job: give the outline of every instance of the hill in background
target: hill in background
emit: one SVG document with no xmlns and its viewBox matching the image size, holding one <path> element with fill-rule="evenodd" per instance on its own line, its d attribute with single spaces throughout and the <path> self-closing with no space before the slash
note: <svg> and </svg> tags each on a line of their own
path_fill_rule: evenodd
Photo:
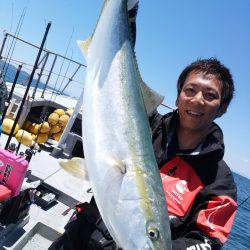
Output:
<svg viewBox="0 0 250 250">
<path fill-rule="evenodd" d="M 3 66 L 5 71 L 7 70 L 6 75 L 5 73 L 4 80 L 7 82 L 13 82 L 17 71 L 17 69 L 14 65 L 6 63 L 6 65 L 4 66 L 5 62 L 2 60 L 0 60 L 0 69 L 2 72 Z M 27 86 L 29 75 L 26 71 L 22 71 L 22 69 L 17 80 L 17 83 L 22 85 Z M 46 84 L 40 81 L 38 87 L 40 89 L 44 89 L 45 85 Z M 31 85 L 33 88 L 36 84 L 37 79 L 34 76 L 34 80 L 33 78 Z M 47 87 L 48 89 L 53 90 L 55 89 L 47 85 Z M 68 96 L 70 96 L 66 93 L 63 94 Z"/>
</svg>

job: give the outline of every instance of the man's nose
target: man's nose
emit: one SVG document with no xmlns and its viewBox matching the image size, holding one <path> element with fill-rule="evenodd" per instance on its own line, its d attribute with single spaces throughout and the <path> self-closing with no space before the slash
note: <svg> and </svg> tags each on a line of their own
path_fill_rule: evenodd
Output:
<svg viewBox="0 0 250 250">
<path fill-rule="evenodd" d="M 205 103 L 205 102 L 202 91 L 200 91 L 196 93 L 193 97 L 191 101 L 192 102 L 198 104 L 204 105 Z"/>
</svg>

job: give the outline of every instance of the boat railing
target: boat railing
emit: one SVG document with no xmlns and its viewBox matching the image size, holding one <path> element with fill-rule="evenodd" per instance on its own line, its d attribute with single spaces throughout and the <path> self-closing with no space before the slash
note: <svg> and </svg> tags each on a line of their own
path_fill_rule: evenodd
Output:
<svg viewBox="0 0 250 250">
<path fill-rule="evenodd" d="M 40 97 L 44 98 L 45 91 L 49 89 L 53 91 L 54 98 L 60 94 L 69 95 L 69 89 L 72 85 L 77 84 L 82 85 L 85 71 L 86 65 L 76 61 L 71 56 L 63 55 L 47 49 L 48 48 L 43 48 L 41 57 L 36 70 L 36 74 L 32 83 L 33 89 L 32 98 L 34 99 L 37 92 L 37 88 L 43 89 Z M 39 49 L 39 46 L 29 41 L 23 39 L 17 36 L 7 32 L 4 32 L 4 37 L 0 49 L 0 70 L 2 71 L 2 75 L 5 81 L 13 82 L 13 81 L 18 65 L 22 65 L 22 73 L 19 77 L 18 83 L 26 85 L 29 79 L 32 70 L 34 66 L 35 55 Z"/>
</svg>

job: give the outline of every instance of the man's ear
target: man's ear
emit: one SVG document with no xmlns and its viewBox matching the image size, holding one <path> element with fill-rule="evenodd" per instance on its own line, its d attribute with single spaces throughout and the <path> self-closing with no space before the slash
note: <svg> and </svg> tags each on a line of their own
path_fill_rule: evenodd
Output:
<svg viewBox="0 0 250 250">
<path fill-rule="evenodd" d="M 218 118 L 222 116 L 226 111 L 227 109 L 227 105 L 225 104 L 221 104 L 220 108 L 219 109 L 216 117 Z"/>
</svg>

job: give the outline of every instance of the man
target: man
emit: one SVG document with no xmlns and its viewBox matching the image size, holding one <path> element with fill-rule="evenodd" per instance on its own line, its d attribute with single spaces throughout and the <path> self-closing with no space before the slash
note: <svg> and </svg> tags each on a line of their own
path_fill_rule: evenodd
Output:
<svg viewBox="0 0 250 250">
<path fill-rule="evenodd" d="M 186 67 L 180 75 L 177 86 L 178 94 L 176 102 L 177 110 L 164 116 L 160 116 L 157 112 L 149 119 L 153 132 L 153 144 L 156 157 L 159 167 L 166 196 L 170 218 L 173 245 L 173 249 L 186 249 L 190 250 L 201 249 L 219 249 L 226 241 L 231 229 L 236 210 L 236 187 L 230 170 L 223 160 L 224 150 L 223 135 L 219 126 L 214 123 L 214 119 L 224 114 L 233 96 L 234 88 L 232 77 L 228 69 L 217 60 L 212 58 L 207 60 L 199 60 Z"/>
<path fill-rule="evenodd" d="M 179 78 L 177 86 L 178 92 L 176 103 L 177 110 L 163 116 L 155 111 L 149 119 L 152 130 L 152 137 L 155 154 L 161 175 L 169 212 L 172 237 L 173 250 L 220 249 L 227 239 L 231 229 L 236 210 L 236 187 L 230 170 L 223 160 L 224 150 L 223 135 L 221 129 L 212 121 L 225 113 L 233 96 L 234 88 L 232 77 L 228 69 L 217 60 L 213 59 L 198 60 L 185 68 Z M 65 249 L 115 249 L 115 243 L 110 236 L 100 216 L 93 199 L 90 205 L 85 203 L 78 207 L 77 218 L 71 221 L 66 227 L 66 232 L 60 240 L 54 244 L 55 249 L 60 249 L 59 246 L 63 245 Z"/>
<path fill-rule="evenodd" d="M 177 110 L 163 116 L 156 111 L 148 118 L 152 129 L 152 140 L 156 158 L 159 168 L 166 197 L 171 226 L 173 250 L 180 250 L 184 249 L 191 250 L 220 249 L 227 239 L 231 229 L 236 210 L 236 187 L 230 170 L 223 160 L 224 150 L 223 135 L 221 129 L 212 121 L 225 113 L 234 93 L 234 86 L 232 77 L 228 69 L 215 59 L 199 60 L 186 67 L 180 75 L 177 86 L 178 94 L 176 102 Z M 116 249 L 116 245 L 109 234 L 101 218 L 93 198 L 90 204 L 86 203 L 79 205 L 75 216 L 66 226 L 64 235 L 52 245 L 49 249 L 109 249 Z M 129 11 L 129 18 L 134 45 L 136 29 L 135 22 L 137 8 L 137 4 L 133 9 Z"/>
</svg>

